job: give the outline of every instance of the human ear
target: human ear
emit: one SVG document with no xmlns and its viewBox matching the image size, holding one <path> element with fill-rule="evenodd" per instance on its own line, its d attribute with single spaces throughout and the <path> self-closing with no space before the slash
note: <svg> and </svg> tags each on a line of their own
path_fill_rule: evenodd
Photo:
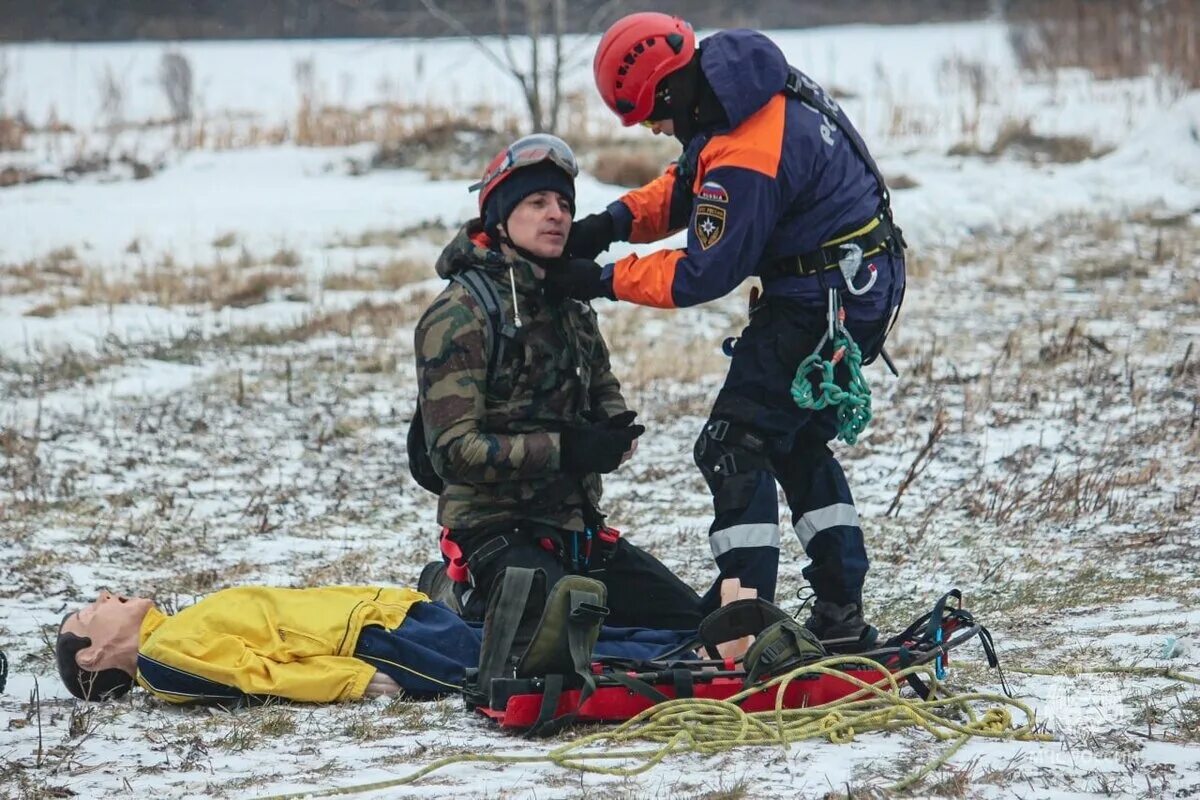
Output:
<svg viewBox="0 0 1200 800">
<path fill-rule="evenodd" d="M 79 666 L 90 671 L 95 671 L 103 655 L 100 648 L 94 644 L 78 651 L 75 656 L 76 662 Z"/>
</svg>

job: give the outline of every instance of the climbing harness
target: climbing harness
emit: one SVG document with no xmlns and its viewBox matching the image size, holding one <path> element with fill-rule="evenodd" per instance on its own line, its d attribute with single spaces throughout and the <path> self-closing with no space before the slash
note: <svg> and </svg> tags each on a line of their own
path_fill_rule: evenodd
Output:
<svg viewBox="0 0 1200 800">
<path fill-rule="evenodd" d="M 828 292 L 828 322 L 826 330 L 813 352 L 801 362 L 791 385 L 790 393 L 795 403 L 802 409 L 821 410 L 830 407 L 837 407 L 838 437 L 848 444 L 855 444 L 872 419 L 871 393 L 862 370 L 863 353 L 844 325 L 845 312 L 836 289 L 830 288 Z M 850 375 L 844 389 L 835 381 L 834 370 L 844 358 Z M 832 345 L 832 356 L 825 360 L 821 354 L 827 343 Z M 813 373 L 820 391 L 815 393 L 813 386 Z"/>
</svg>

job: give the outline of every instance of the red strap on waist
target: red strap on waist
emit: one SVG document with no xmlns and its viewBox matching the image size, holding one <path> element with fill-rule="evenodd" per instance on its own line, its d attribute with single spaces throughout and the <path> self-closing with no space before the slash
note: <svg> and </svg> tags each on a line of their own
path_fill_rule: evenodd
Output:
<svg viewBox="0 0 1200 800">
<path fill-rule="evenodd" d="M 617 529 L 605 526 L 599 529 L 597 533 L 598 538 L 608 544 L 614 544 L 621 538 L 621 532 Z"/>
<path fill-rule="evenodd" d="M 450 538 L 450 530 L 443 526 L 440 537 L 440 550 L 444 557 L 448 559 L 447 574 L 451 580 L 457 583 L 469 583 L 469 578 L 467 564 L 459 545 Z"/>
</svg>

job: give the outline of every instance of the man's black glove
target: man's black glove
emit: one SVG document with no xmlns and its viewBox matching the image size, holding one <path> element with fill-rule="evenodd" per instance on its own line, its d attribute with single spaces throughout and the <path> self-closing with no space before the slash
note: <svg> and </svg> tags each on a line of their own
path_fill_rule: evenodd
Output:
<svg viewBox="0 0 1200 800">
<path fill-rule="evenodd" d="M 561 433 L 561 466 L 563 471 L 574 474 L 609 473 L 617 469 L 625 453 L 629 451 L 635 439 L 645 431 L 645 426 L 633 424 L 637 413 L 633 411 L 625 411 L 606 420 L 592 425 L 570 427 Z"/>
<path fill-rule="evenodd" d="M 612 215 L 605 211 L 600 213 L 590 215 L 574 222 L 570 230 L 564 253 L 568 257 L 592 260 L 610 247 L 615 238 L 615 224 Z"/>
<path fill-rule="evenodd" d="M 589 259 L 577 258 L 568 258 L 547 266 L 544 281 L 548 295 L 559 298 L 571 298 L 585 302 L 600 297 L 616 300 L 612 288 L 611 280 L 605 280 L 601 277 L 602 267 Z"/>
</svg>

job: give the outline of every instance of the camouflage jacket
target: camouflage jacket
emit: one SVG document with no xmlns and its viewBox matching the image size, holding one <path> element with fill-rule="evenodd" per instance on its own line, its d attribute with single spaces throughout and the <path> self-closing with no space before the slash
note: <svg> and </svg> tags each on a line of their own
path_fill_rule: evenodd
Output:
<svg viewBox="0 0 1200 800">
<path fill-rule="evenodd" d="M 571 300 L 552 302 L 546 298 L 529 262 L 491 250 L 478 220 L 468 223 L 445 249 L 435 266 L 439 275 L 447 278 L 459 270 L 475 267 L 495 283 L 506 321 L 516 322 L 512 304 L 514 283 L 521 325 L 516 343 L 510 343 L 489 384 L 487 374 L 489 328 L 486 315 L 466 289 L 451 281 L 421 317 L 414 334 L 418 394 L 432 466 L 446 483 L 438 504 L 438 523 L 453 529 L 473 528 L 517 519 L 544 523 L 566 530 L 583 530 L 583 490 L 595 507 L 602 491 L 597 474 L 581 478 L 560 470 L 560 433 L 565 426 L 584 422 L 584 413 L 591 411 L 610 416 L 626 409 L 619 385 L 610 368 L 609 355 L 591 306 Z"/>
</svg>

